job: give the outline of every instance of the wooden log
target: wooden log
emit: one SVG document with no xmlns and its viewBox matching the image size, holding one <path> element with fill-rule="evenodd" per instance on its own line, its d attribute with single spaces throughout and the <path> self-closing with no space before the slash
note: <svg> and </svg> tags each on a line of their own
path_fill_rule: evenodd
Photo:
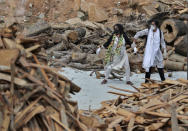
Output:
<svg viewBox="0 0 188 131">
<path fill-rule="evenodd" d="M 11 118 L 10 120 L 10 114 L 11 114 L 10 110 L 9 110 L 7 105 L 4 106 L 3 117 L 3 122 L 1 124 L 1 128 L 0 126 L 1 131 L 7 131 L 9 127 L 10 122 Z"/>
<path fill-rule="evenodd" d="M 42 74 L 42 75 L 46 81 L 49 87 L 53 89 L 56 88 L 53 86 L 55 86 L 49 79 L 45 71 L 44 70 L 44 69 L 39 68 Z M 36 56 L 34 54 L 33 57 L 36 63 L 40 65 L 40 63 Z"/>
<path fill-rule="evenodd" d="M 160 112 L 161 113 L 157 112 L 145 111 L 144 113 L 155 116 L 159 117 L 170 118 L 171 116 L 172 115 L 168 113 L 164 113 Z M 188 118 L 187 116 L 183 115 L 177 115 L 178 120 L 179 119 L 183 119 L 187 120 Z"/>
<path fill-rule="evenodd" d="M 72 60 L 70 61 L 76 62 L 80 62 L 81 63 L 86 59 L 87 55 L 86 53 L 77 53 L 73 52 L 72 55 Z"/>
<path fill-rule="evenodd" d="M 21 86 L 26 86 L 27 85 L 27 81 L 17 78 L 15 78 L 14 81 L 15 84 Z M 0 73 L 0 80 L 5 80 L 11 82 L 11 76 L 10 76 L 6 74 Z"/>
<path fill-rule="evenodd" d="M 188 42 L 188 35 L 185 35 L 180 37 L 175 41 L 174 46 L 175 44 L 175 52 L 184 56 L 187 56 L 187 52 Z"/>
<path fill-rule="evenodd" d="M 151 23 L 153 20 L 158 20 L 159 21 L 159 25 L 161 25 L 162 23 L 166 18 L 169 15 L 169 12 L 165 12 L 165 11 L 160 12 L 152 16 L 151 16 L 151 18 L 148 20 L 148 23 Z M 157 2 L 156 2 L 157 3 Z M 160 5 L 159 6 L 160 6 Z M 159 7 L 160 8 L 160 7 Z"/>
<path fill-rule="evenodd" d="M 188 21 L 188 14 L 184 14 L 182 15 L 181 15 L 179 19 L 181 20 L 185 20 Z"/>
<path fill-rule="evenodd" d="M 166 48 L 167 52 L 173 49 L 173 47 L 168 45 L 166 45 Z"/>
<path fill-rule="evenodd" d="M 130 121 L 130 119 L 136 116 L 135 114 L 125 109 L 119 108 L 117 110 L 117 114 L 123 116 L 127 117 L 125 119 L 125 121 Z"/>
<path fill-rule="evenodd" d="M 16 40 L 15 40 L 17 44 L 27 44 L 34 43 L 40 41 L 38 39 L 33 37 L 34 38 L 30 37 L 29 38 L 23 37 L 18 37 L 20 38 L 16 38 Z"/>
<path fill-rule="evenodd" d="M 4 44 L 7 49 L 13 49 L 17 48 L 17 45 L 15 41 L 12 40 L 7 38 L 3 38 L 3 40 Z M 21 48 L 18 47 L 20 49 L 24 49 L 20 47 Z"/>
<path fill-rule="evenodd" d="M 52 116 L 51 117 L 56 123 L 57 121 L 57 125 L 58 124 L 68 131 L 71 131 L 71 129 L 70 129 L 65 125 L 58 120 L 56 120 L 58 119 Z"/>
<path fill-rule="evenodd" d="M 115 92 L 109 91 L 108 93 L 120 96 L 128 97 L 132 95 L 126 94 Z"/>
<path fill-rule="evenodd" d="M 30 26 L 26 31 L 26 36 L 29 37 L 34 36 L 46 31 L 47 30 L 51 28 L 51 26 L 47 23 L 43 21 L 40 21 Z"/>
<path fill-rule="evenodd" d="M 40 65 L 32 63 L 27 63 L 29 64 L 25 67 L 32 67 L 41 68 L 46 70 L 50 72 L 55 71 L 57 71 L 58 73 L 59 69 L 50 67 L 45 65 Z"/>
<path fill-rule="evenodd" d="M 184 71 L 187 71 L 187 66 L 184 66 Z"/>
<path fill-rule="evenodd" d="M 70 51 L 53 51 L 52 55 L 56 57 L 56 58 L 60 58 L 68 55 L 71 55 L 73 53 Z"/>
<path fill-rule="evenodd" d="M 73 63 L 72 62 L 67 65 L 73 68 L 84 70 L 98 69 L 103 69 L 104 68 L 103 65 L 98 65 L 94 66 L 96 65 L 92 66 L 89 64 Z"/>
<path fill-rule="evenodd" d="M 21 97 L 19 102 L 15 103 L 14 112 L 15 114 L 19 112 L 20 112 L 20 111 L 23 107 L 26 102 L 26 100 L 27 102 L 29 98 L 33 96 L 31 95 L 37 94 L 35 93 L 40 93 L 44 92 L 43 88 L 41 87 L 37 87 L 36 89 L 32 90 L 32 91 L 27 93 L 22 97 Z"/>
<path fill-rule="evenodd" d="M 1 36 L 0 39 L 0 48 L 4 48 L 4 46 Z"/>
<path fill-rule="evenodd" d="M 36 105 L 41 98 L 40 96 L 39 98 L 38 98 L 34 101 L 28 106 L 25 108 L 20 112 L 16 114 L 15 119 L 15 128 L 21 127 L 19 126 L 23 124 L 22 121 L 25 117 L 26 114 L 30 111 L 31 111 L 32 107 L 34 107 L 34 105 Z"/>
<path fill-rule="evenodd" d="M 186 8 L 177 12 L 180 14 L 182 14 L 188 12 L 188 8 Z"/>
<path fill-rule="evenodd" d="M 170 57 L 174 52 L 175 48 L 173 47 L 172 49 L 168 51 L 167 56 L 168 57 Z"/>
<path fill-rule="evenodd" d="M 72 31 L 67 34 L 67 38 L 70 42 L 75 43 L 79 41 L 79 40 L 85 36 L 86 32 L 87 31 L 83 28 L 76 28 L 76 29 Z"/>
<path fill-rule="evenodd" d="M 13 36 L 13 30 L 12 30 L 9 28 L 3 28 L 2 30 L 1 28 L 0 35 L 1 36 L 5 38 L 12 38 Z"/>
<path fill-rule="evenodd" d="M 133 129 L 133 128 L 135 121 L 135 117 L 131 117 L 130 122 L 129 122 L 127 131 L 132 131 Z"/>
<path fill-rule="evenodd" d="M 66 50 L 68 48 L 66 43 L 68 42 L 64 40 L 62 42 L 46 50 L 46 53 L 49 54 L 53 52 L 54 51 Z"/>
<path fill-rule="evenodd" d="M 5 38 L 3 38 L 3 42 L 6 48 L 9 49 L 19 49 L 23 55 L 23 53 L 26 53 L 27 56 L 32 56 L 32 54 L 28 51 L 26 52 L 25 48 L 21 45 L 16 43 L 16 42 L 11 39 Z"/>
<path fill-rule="evenodd" d="M 168 19 L 164 21 L 161 26 L 161 30 L 162 30 L 164 34 L 164 38 L 167 43 L 171 43 L 172 42 L 179 36 L 185 35 L 186 33 L 186 26 L 183 21 L 171 19 Z"/>
<path fill-rule="evenodd" d="M 16 59 L 12 59 L 11 64 L 11 87 L 10 88 L 11 98 L 10 102 L 11 106 L 11 119 L 10 128 L 11 130 L 15 130 L 14 127 L 14 105 L 15 104 L 14 97 L 15 99 L 14 91 L 15 93 L 14 88 L 14 81 L 15 77 L 14 79 L 15 75 L 15 63 Z"/>
<path fill-rule="evenodd" d="M 26 50 L 26 52 L 31 52 L 39 48 L 41 45 L 37 44 L 35 45 L 30 47 L 24 50 Z"/>
<path fill-rule="evenodd" d="M 118 124 L 124 120 L 124 117 L 120 116 L 119 117 L 110 123 L 109 122 L 108 129 L 112 129 Z"/>
<path fill-rule="evenodd" d="M 178 54 L 173 54 L 169 57 L 169 61 L 170 60 L 177 62 L 181 62 L 186 64 L 187 62 L 187 58 Z"/>
<path fill-rule="evenodd" d="M 20 114 L 20 118 L 15 120 L 15 128 L 17 129 L 26 124 L 27 124 L 27 122 L 31 119 L 37 114 L 39 114 L 45 111 L 45 108 L 43 106 L 40 105 L 34 106 L 29 110 L 28 109 L 27 112 L 24 112 L 25 114 L 21 116 Z M 25 110 L 23 110 L 25 111 L 27 110 Z"/>
<path fill-rule="evenodd" d="M 147 6 L 142 6 L 142 9 L 147 15 L 152 16 L 158 13 L 158 12 L 153 6 L 149 5 Z"/>
<path fill-rule="evenodd" d="M 164 117 L 163 122 L 153 123 L 149 126 L 146 127 L 146 130 L 150 131 L 154 131 L 159 129 L 164 126 L 169 119 L 170 118 L 165 118 Z"/>
<path fill-rule="evenodd" d="M 103 64 L 104 57 L 103 56 L 99 56 L 96 54 L 88 54 L 86 59 L 86 63 L 88 63 L 95 64 L 93 63 L 99 64 Z"/>
<path fill-rule="evenodd" d="M 54 71 L 51 73 L 57 76 L 64 81 L 68 83 L 70 83 L 71 87 L 71 91 L 74 92 L 78 92 L 82 89 L 81 88 L 70 80 L 66 77 L 61 74 L 60 74 L 57 72 Z"/>
<path fill-rule="evenodd" d="M 166 62 L 165 60 L 165 68 L 170 70 L 177 71 L 183 71 L 184 69 L 184 63 L 180 62 L 176 62 L 167 60 Z"/>
<path fill-rule="evenodd" d="M 179 131 L 178 122 L 176 114 L 176 105 L 175 104 L 171 104 L 171 120 L 172 124 L 171 128 L 172 126 L 172 131 Z"/>
<path fill-rule="evenodd" d="M 137 93 L 134 91 L 129 90 L 125 89 L 122 89 L 111 86 L 109 86 L 110 88 L 122 91 L 132 93 Z"/>
<path fill-rule="evenodd" d="M 18 58 L 19 54 L 19 50 L 17 49 L 2 49 L 4 50 L 0 50 L 0 58 L 2 58 L 4 59 L 1 59 L 0 64 L 0 70 L 10 70 L 11 61 L 12 59 L 16 60 Z"/>
</svg>

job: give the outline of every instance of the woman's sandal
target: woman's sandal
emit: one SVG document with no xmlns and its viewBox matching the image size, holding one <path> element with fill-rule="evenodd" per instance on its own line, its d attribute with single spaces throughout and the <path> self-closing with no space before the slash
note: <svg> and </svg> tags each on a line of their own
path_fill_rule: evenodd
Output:
<svg viewBox="0 0 188 131">
<path fill-rule="evenodd" d="M 134 85 L 133 84 L 131 81 L 127 81 L 126 84 L 130 85 Z"/>
<path fill-rule="evenodd" d="M 107 82 L 108 81 L 104 79 L 101 83 L 102 84 L 106 84 Z"/>
</svg>

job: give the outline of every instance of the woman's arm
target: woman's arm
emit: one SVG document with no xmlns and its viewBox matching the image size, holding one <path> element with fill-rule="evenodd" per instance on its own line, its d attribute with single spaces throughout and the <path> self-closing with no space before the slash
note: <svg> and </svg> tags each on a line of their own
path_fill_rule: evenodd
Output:
<svg viewBox="0 0 188 131">
<path fill-rule="evenodd" d="M 166 49 L 166 44 L 164 38 L 163 32 L 161 30 L 161 45 L 163 49 Z"/>
<path fill-rule="evenodd" d="M 145 36 L 143 35 L 148 35 L 149 29 L 144 29 L 144 30 L 137 32 L 135 36 L 134 37 L 135 40 L 139 38 L 140 37 Z"/>
<path fill-rule="evenodd" d="M 164 38 L 163 32 L 161 30 L 160 34 L 161 32 L 161 36 L 160 40 L 161 38 L 161 43 L 160 43 L 163 50 L 163 53 L 164 59 L 167 59 L 167 55 L 166 44 Z"/>
<path fill-rule="evenodd" d="M 111 43 L 113 38 L 113 36 L 112 34 L 105 44 L 103 44 L 103 47 L 108 48 L 108 47 Z"/>
<path fill-rule="evenodd" d="M 131 42 L 127 35 L 126 34 L 125 32 L 123 35 L 123 36 L 127 45 L 128 43 L 131 47 Z"/>
</svg>

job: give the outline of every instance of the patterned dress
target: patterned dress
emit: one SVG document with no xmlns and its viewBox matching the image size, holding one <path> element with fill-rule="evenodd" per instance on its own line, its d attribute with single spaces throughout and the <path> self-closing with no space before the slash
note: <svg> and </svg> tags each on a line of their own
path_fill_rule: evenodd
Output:
<svg viewBox="0 0 188 131">
<path fill-rule="evenodd" d="M 105 65 L 106 63 L 105 70 L 105 79 L 107 79 L 109 77 L 110 73 L 112 70 L 112 69 L 119 70 L 123 68 L 124 70 L 125 68 L 126 74 L 126 80 L 129 81 L 130 81 L 130 68 L 129 63 L 128 56 L 126 52 L 125 43 L 126 45 L 123 35 L 122 35 L 119 37 L 115 35 L 114 34 L 111 42 L 111 43 L 108 47 L 105 58 Z"/>
</svg>

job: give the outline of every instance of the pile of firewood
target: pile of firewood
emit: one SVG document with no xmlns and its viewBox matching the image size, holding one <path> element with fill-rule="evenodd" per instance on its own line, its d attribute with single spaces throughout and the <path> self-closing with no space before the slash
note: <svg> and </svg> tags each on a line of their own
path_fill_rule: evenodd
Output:
<svg viewBox="0 0 188 131">
<path fill-rule="evenodd" d="M 77 102 L 70 100 L 70 93 L 74 94 L 80 91 L 79 87 L 67 78 L 59 74 L 59 69 L 47 66 L 47 59 L 45 54 L 40 50 L 36 50 L 43 44 L 35 38 L 22 37 L 18 37 L 16 29 L 19 26 L 15 25 L 12 25 L 14 26 L 3 29 L 1 34 L 0 43 L 1 47 L 0 54 L 1 61 L 0 62 L 0 131 L 17 130 L 47 130 L 51 131 L 52 130 L 56 131 L 65 130 L 69 131 L 76 130 L 87 130 L 86 126 L 79 121 L 78 112 L 78 107 Z"/>
<path fill-rule="evenodd" d="M 187 50 L 187 32 L 186 34 L 187 27 L 188 13 L 187 0 L 144 0 L 146 1 L 138 0 L 127 0 L 116 2 L 111 0 L 107 5 L 99 5 L 106 3 L 101 1 L 84 1 L 76 0 L 73 2 L 78 8 L 78 16 L 59 23 L 54 22 L 50 23 L 45 22 L 42 18 L 33 24 L 25 22 L 20 28 L 20 29 L 24 28 L 24 33 L 29 39 L 25 39 L 22 34 L 16 33 L 17 29 L 15 23 L 9 27 L 13 30 L 7 29 L 0 31 L 0 35 L 6 38 L 12 37 L 11 33 L 16 36 L 17 48 L 21 49 L 22 53 L 26 52 L 27 57 L 31 57 L 31 53 L 41 49 L 48 59 L 48 65 L 56 67 L 68 66 L 84 70 L 99 69 L 103 69 L 103 59 L 105 54 L 105 50 L 99 57 L 95 54 L 98 45 L 103 45 L 112 33 L 112 26 L 117 23 L 123 24 L 126 32 L 130 39 L 139 31 L 147 27 L 148 23 L 155 19 L 159 20 L 161 27 L 161 29 L 164 33 L 165 40 L 168 45 L 167 49 L 169 59 L 164 63 L 167 70 L 183 71 L 187 69 L 186 61 L 185 58 Z M 127 45 L 127 49 L 130 54 L 130 59 L 131 71 L 142 72 L 141 64 L 144 51 L 145 40 L 140 38 L 140 42 L 137 43 L 138 51 L 140 56 L 135 63 L 135 56 L 132 55 L 132 49 Z M 5 43 L 10 43 L 9 40 L 5 39 Z M 3 47 L 1 40 L 0 42 L 0 47 Z M 4 21 L 5 25 L 9 21 Z M 36 7 L 30 7 L 34 10 Z M 4 46 L 12 46 L 8 44 Z M 107 7 L 104 9 L 100 7 Z M 47 14 L 43 17 L 49 16 Z"/>
<path fill-rule="evenodd" d="M 91 129 L 97 129 L 111 131 L 116 130 L 121 131 L 125 130 L 130 131 L 141 131 L 164 130 L 169 130 L 176 131 L 180 130 L 184 131 L 187 130 L 188 110 L 188 89 L 187 87 L 188 81 L 183 79 L 176 80 L 167 80 L 161 83 L 150 79 L 150 83 L 146 84 L 142 84 L 140 88 L 134 87 L 135 91 L 131 91 L 126 89 L 111 87 L 109 87 L 118 91 L 111 91 L 107 93 L 118 95 L 118 99 L 101 102 L 102 106 L 100 109 L 91 112 L 85 111 L 80 111 L 80 120 Z"/>
<path fill-rule="evenodd" d="M 149 28 L 146 26 L 154 19 L 158 20 L 161 26 L 161 30 L 163 31 L 166 44 L 167 44 L 168 58 L 165 62 L 165 66 L 166 70 L 181 71 L 187 71 L 187 62 L 186 58 L 187 48 L 187 34 L 188 26 L 187 22 L 188 18 L 188 12 L 187 1 L 174 0 L 172 1 L 168 0 L 150 1 L 145 1 L 133 0 L 132 3 L 120 2 L 119 8 L 125 12 L 127 12 L 125 16 L 119 10 L 119 16 L 118 13 L 113 16 L 117 15 L 119 22 L 123 24 L 125 28 L 125 31 L 128 35 L 131 40 L 137 32 L 145 28 Z M 65 52 L 52 50 L 51 55 L 53 58 L 50 64 L 56 66 L 68 66 L 80 69 L 88 70 L 89 69 L 100 69 L 104 66 L 102 62 L 105 54 L 104 50 L 99 57 L 95 53 L 98 45 L 104 44 L 109 37 L 112 31 L 111 27 L 114 23 L 110 25 L 107 21 L 107 23 L 101 24 L 95 22 L 87 21 L 83 21 L 78 18 L 74 18 L 65 22 L 68 23 L 75 29 L 67 33 L 68 42 L 72 44 L 71 51 Z M 132 55 L 132 49 L 127 45 L 127 52 L 130 53 L 129 58 L 130 63 L 132 71 L 141 72 L 143 71 L 141 66 L 142 62 L 142 57 L 144 53 L 145 43 L 145 39 L 141 38 L 137 43 L 138 50 L 139 56 L 135 62 L 136 56 Z M 84 37 L 78 37 L 84 35 L 78 35 L 84 32 L 75 28 L 84 28 L 86 33 Z M 131 9 L 132 13 L 128 13 Z M 144 14 L 140 14 L 141 11 Z M 56 48 L 57 50 L 60 48 Z"/>
</svg>

